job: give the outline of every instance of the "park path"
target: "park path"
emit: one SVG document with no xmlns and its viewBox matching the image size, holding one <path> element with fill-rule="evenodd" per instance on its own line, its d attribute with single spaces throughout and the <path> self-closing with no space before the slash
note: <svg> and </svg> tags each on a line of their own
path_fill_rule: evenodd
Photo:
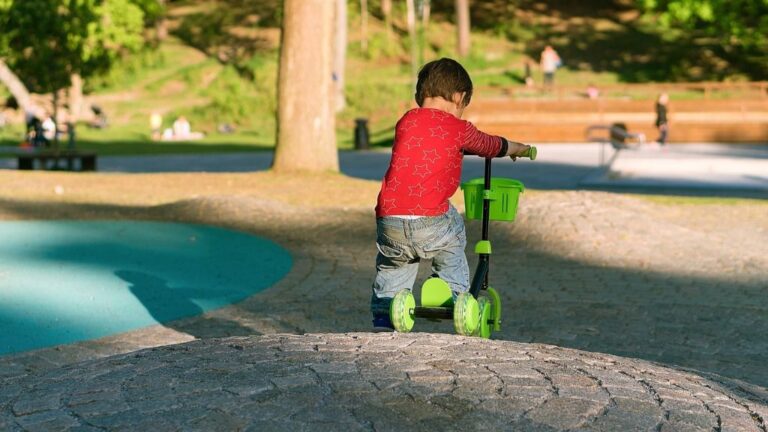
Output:
<svg viewBox="0 0 768 432">
<path fill-rule="evenodd" d="M 0 390 L 0 427 L 4 430 L 236 430 L 433 431 L 502 430 L 548 431 L 569 430 L 592 431 L 766 431 L 767 398 L 692 373 L 670 369 L 647 362 L 544 345 L 494 341 L 435 334 L 350 334 L 277 335 L 206 340 L 157 348 L 71 365 L 22 380 L 6 382 Z"/>
<path fill-rule="evenodd" d="M 768 198 L 768 145 L 702 144 L 670 145 L 667 149 L 649 144 L 633 150 L 624 150 L 617 155 L 609 166 L 602 166 L 614 156 L 614 150 L 608 145 L 582 143 L 578 144 L 539 144 L 539 159 L 534 163 L 497 160 L 494 164 L 494 175 L 520 179 L 528 188 L 554 190 L 576 190 L 583 189 L 624 191 L 657 194 L 680 193 L 684 194 Z M 272 165 L 273 152 L 251 152 L 226 154 L 138 156 L 107 156 L 99 158 L 99 170 L 103 172 L 125 173 L 242 172 L 265 171 Z M 391 155 L 387 150 L 341 151 L 339 155 L 341 170 L 345 175 L 368 180 L 381 180 L 386 170 Z M 462 178 L 466 180 L 482 174 L 482 160 L 478 158 L 465 158 Z M 17 166 L 15 159 L 0 159 L 0 168 L 13 169 Z"/>
<path fill-rule="evenodd" d="M 206 223 L 246 231 L 275 240 L 290 250 L 295 261 L 291 273 L 275 286 L 240 303 L 196 317 L 107 338 L 0 358 L 0 410 L 7 425 L 39 425 L 99 417 L 103 421 L 140 423 L 148 405 L 165 411 L 151 418 L 204 430 L 201 408 L 221 403 L 250 406 L 255 416 L 269 423 L 269 412 L 286 400 L 305 394 L 307 402 L 337 407 L 345 401 L 326 391 L 333 379 L 314 375 L 307 381 L 285 377 L 321 373 L 305 364 L 319 363 L 353 377 L 381 367 L 351 365 L 394 356 L 423 366 L 425 381 L 412 388 L 410 376 L 388 396 L 376 391 L 371 403 L 395 407 L 410 404 L 427 409 L 445 389 L 449 373 L 468 367 L 471 358 L 495 343 L 478 372 L 484 389 L 493 389 L 487 420 L 531 425 L 531 430 L 564 430 L 613 412 L 616 421 L 659 430 L 710 430 L 720 417 L 722 429 L 765 431 L 768 341 L 768 297 L 768 221 L 761 203 L 683 204 L 672 205 L 609 193 L 576 191 L 547 192 L 529 191 L 524 195 L 518 220 L 513 224 L 493 224 L 492 284 L 502 293 L 505 324 L 492 343 L 450 336 L 450 324 L 418 323 L 414 335 L 345 334 L 370 329 L 367 305 L 373 269 L 375 226 L 369 204 L 311 203 L 326 191 L 324 180 L 266 183 L 262 177 L 239 175 L 127 175 L 7 174 L 5 185 L 24 180 L 21 189 L 0 193 L 0 219 L 140 219 Z M 485 412 L 472 396 L 459 396 L 465 387 L 470 394 L 476 386 L 468 378 L 447 399 L 447 408 L 434 416 L 462 423 L 475 417 L 452 417 L 451 413 L 470 408 Z M 239 192 L 226 192 L 252 178 L 295 198 L 299 205 Z M 102 375 L 105 387 L 129 388 L 136 382 L 155 381 L 140 409 L 131 395 L 87 387 L 86 382 Z M 264 395 L 213 384 L 220 378 L 250 380 L 267 378 Z M 194 188 L 207 185 L 186 198 L 153 203 L 153 193 L 181 184 Z M 538 383 L 506 382 L 490 365 L 509 364 Z M 105 202 L 46 198 L 56 183 L 76 198 L 110 192 Z M 258 370 L 246 359 L 277 343 L 288 344 Z M 593 376 L 605 383 L 637 390 L 629 401 L 612 400 Z M 254 421 L 250 414 L 229 412 L 228 405 L 212 411 L 224 421 Z M 348 182 L 370 202 L 376 186 L 334 177 L 333 182 Z M 135 350 L 204 339 L 229 337 L 245 339 L 200 342 L 139 353 Z M 353 394 L 352 387 L 369 385 L 344 378 L 340 393 Z M 318 359 L 314 346 L 322 342 L 335 354 Z M 359 343 L 379 352 L 372 357 L 359 357 Z M 478 223 L 468 223 L 470 243 L 478 239 Z M 524 351 L 544 353 L 525 365 Z M 583 350 L 578 353 L 534 344 L 548 344 Z M 580 363 L 581 356 L 604 366 L 596 368 Z M 299 424 L 314 417 L 289 413 Z M 391 416 L 405 415 L 405 408 L 392 408 Z M 409 348 L 424 346 L 424 359 Z M 381 420 L 362 418 L 361 428 Z M 188 407 L 189 417 L 181 416 L 177 407 Z M 511 394 L 496 391 L 512 383 Z M 169 392 L 169 383 L 186 392 Z M 443 353 L 427 345 L 447 346 Z M 174 375 L 185 369 L 201 373 Z M 316 336 L 273 336 L 308 333 Z M 522 402 L 509 395 L 518 391 Z M 522 405 L 543 402 L 539 408 Z"/>
</svg>

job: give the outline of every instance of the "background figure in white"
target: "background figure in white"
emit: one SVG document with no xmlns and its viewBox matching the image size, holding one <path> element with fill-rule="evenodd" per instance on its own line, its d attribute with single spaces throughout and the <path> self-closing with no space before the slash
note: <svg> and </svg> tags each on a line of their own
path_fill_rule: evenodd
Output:
<svg viewBox="0 0 768 432">
<path fill-rule="evenodd" d="M 43 137 L 49 142 L 54 140 L 56 133 L 56 124 L 51 116 L 47 116 L 43 122 L 42 125 Z"/>
<path fill-rule="evenodd" d="M 558 54 L 551 45 L 547 45 L 541 55 L 540 64 L 543 74 L 543 80 L 545 85 L 552 85 L 554 82 L 554 75 L 557 68 L 561 66 L 561 59 Z"/>
<path fill-rule="evenodd" d="M 190 124 L 184 116 L 180 116 L 173 124 L 173 132 L 175 138 L 182 138 L 189 137 L 191 133 L 191 128 Z"/>
</svg>

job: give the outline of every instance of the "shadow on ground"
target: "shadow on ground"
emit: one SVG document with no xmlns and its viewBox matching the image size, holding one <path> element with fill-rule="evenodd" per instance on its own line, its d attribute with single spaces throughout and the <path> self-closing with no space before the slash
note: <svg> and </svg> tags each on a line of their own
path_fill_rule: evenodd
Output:
<svg viewBox="0 0 768 432">
<path fill-rule="evenodd" d="M 768 387 L 768 373 L 763 364 L 768 351 L 768 322 L 764 319 L 768 306 L 764 293 L 765 281 L 741 280 L 730 272 L 714 278 L 665 273 L 649 268 L 620 268 L 546 252 L 540 243 L 522 235 L 530 225 L 508 230 L 493 230 L 492 239 L 496 244 L 490 282 L 501 292 L 504 306 L 504 329 L 494 337 L 501 339 L 549 344 L 643 359 L 727 376 Z M 65 218 L 96 219 L 150 219 L 204 223 L 248 231 L 269 238 L 290 249 L 294 258 L 294 270 L 275 286 L 238 304 L 202 316 L 168 324 L 177 330 L 200 337 L 212 337 L 279 332 L 333 332 L 366 331 L 369 327 L 368 304 L 373 273 L 375 226 L 372 215 L 366 211 L 345 211 L 342 217 L 329 211 L 308 210 L 292 215 L 250 204 L 243 198 L 236 202 L 244 208 L 233 213 L 221 209 L 221 203 L 202 200 L 176 203 L 157 207 L 123 207 L 104 205 L 49 204 L 38 202 L 3 200 L 0 207 L 7 216 L 28 219 Z M 136 288 L 137 295 L 161 282 L 142 275 L 124 275 Z M 450 323 L 417 323 L 417 331 L 453 332 Z M 468 224 L 469 244 L 477 240 L 477 223 Z M 421 281 L 429 272 L 422 266 Z M 242 209 L 249 215 L 244 221 Z M 276 325 L 265 327 L 265 321 Z"/>
</svg>

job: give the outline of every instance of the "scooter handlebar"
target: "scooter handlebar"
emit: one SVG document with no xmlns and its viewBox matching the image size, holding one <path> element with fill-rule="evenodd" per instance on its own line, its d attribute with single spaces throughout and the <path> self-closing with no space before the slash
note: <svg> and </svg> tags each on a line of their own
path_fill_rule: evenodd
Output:
<svg viewBox="0 0 768 432">
<path fill-rule="evenodd" d="M 536 160 L 537 154 L 537 148 L 534 146 L 530 146 L 524 153 L 520 155 L 514 157 L 525 157 L 530 159 L 531 161 Z"/>
</svg>

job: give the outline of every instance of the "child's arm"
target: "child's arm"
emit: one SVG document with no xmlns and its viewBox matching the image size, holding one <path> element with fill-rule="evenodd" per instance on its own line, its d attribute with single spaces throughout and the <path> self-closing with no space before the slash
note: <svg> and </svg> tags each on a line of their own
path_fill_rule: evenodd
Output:
<svg viewBox="0 0 768 432">
<path fill-rule="evenodd" d="M 505 138 L 501 138 L 507 143 L 507 151 L 505 156 L 510 156 L 515 161 L 517 157 L 526 156 L 532 146 L 524 144 L 507 140 Z"/>
<path fill-rule="evenodd" d="M 510 141 L 502 137 L 487 134 L 479 130 L 468 121 L 465 141 L 462 149 L 469 153 L 488 158 L 509 156 L 515 159 L 525 154 L 530 148 L 530 146 L 516 142 Z"/>
</svg>

